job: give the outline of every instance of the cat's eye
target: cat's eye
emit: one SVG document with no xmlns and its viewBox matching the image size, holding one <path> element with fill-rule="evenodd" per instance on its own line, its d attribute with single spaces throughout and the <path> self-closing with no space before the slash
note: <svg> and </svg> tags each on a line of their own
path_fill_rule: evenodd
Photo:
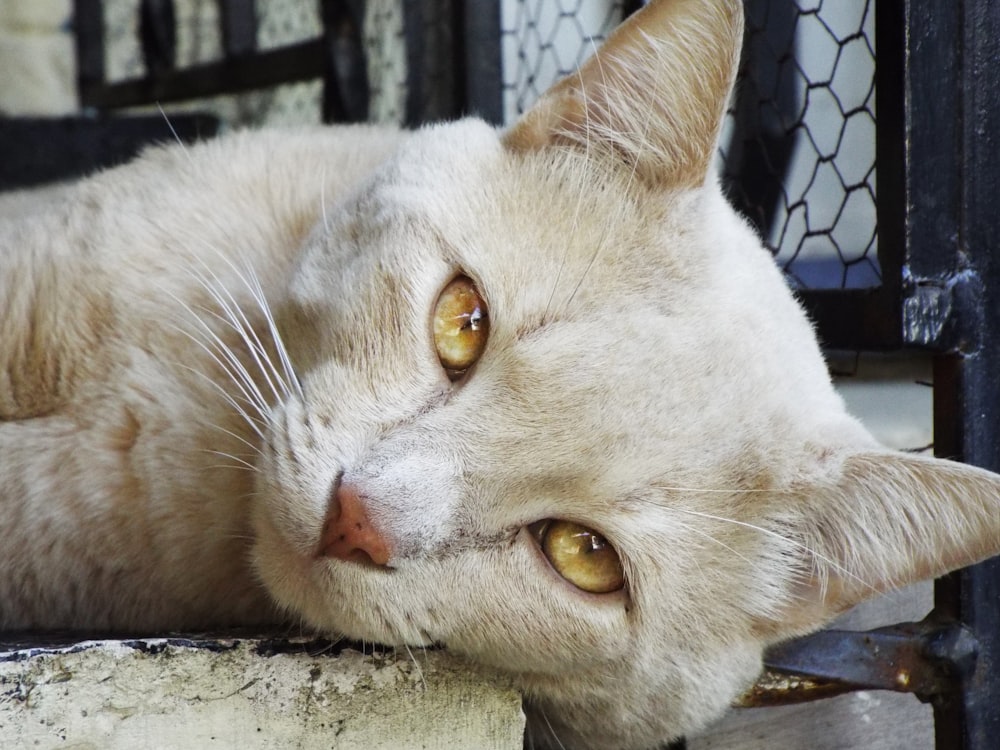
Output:
<svg viewBox="0 0 1000 750">
<path fill-rule="evenodd" d="M 486 306 L 473 281 L 466 276 L 460 275 L 453 279 L 441 292 L 435 305 L 433 320 L 433 338 L 439 361 L 451 380 L 459 380 L 482 355 L 489 333 L 489 319 Z"/>
<path fill-rule="evenodd" d="M 609 593 L 622 589 L 625 584 L 624 571 L 618 554 L 612 545 L 601 535 L 591 529 L 572 522 L 561 520 L 546 520 L 531 524 L 528 528 L 535 538 L 542 552 L 556 571 L 571 584 L 584 591 L 597 594 Z"/>
</svg>

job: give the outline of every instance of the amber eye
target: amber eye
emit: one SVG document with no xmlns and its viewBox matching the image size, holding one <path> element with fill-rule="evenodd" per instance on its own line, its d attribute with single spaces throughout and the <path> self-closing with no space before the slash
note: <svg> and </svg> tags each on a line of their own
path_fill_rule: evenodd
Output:
<svg viewBox="0 0 1000 750">
<path fill-rule="evenodd" d="M 433 321 L 433 334 L 436 351 L 442 366 L 451 380 L 458 380 L 480 357 L 484 349 L 489 332 L 489 320 L 486 306 L 473 281 L 465 276 L 458 276 L 443 289 L 435 305 Z"/>
<path fill-rule="evenodd" d="M 614 592 L 623 588 L 625 584 L 624 572 L 618 554 L 609 542 L 597 532 L 572 522 L 559 520 L 546 520 L 531 525 L 527 528 L 535 537 L 543 553 L 555 570 L 570 583 L 584 591 L 597 594 Z"/>
</svg>

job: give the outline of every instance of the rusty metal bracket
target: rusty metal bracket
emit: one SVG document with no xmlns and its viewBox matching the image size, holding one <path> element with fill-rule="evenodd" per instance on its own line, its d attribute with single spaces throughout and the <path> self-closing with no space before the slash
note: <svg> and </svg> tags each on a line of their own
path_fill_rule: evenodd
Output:
<svg viewBox="0 0 1000 750">
<path fill-rule="evenodd" d="M 900 624 L 865 632 L 826 630 L 772 647 L 765 654 L 765 671 L 754 686 L 735 704 L 741 708 L 795 704 L 859 690 L 886 690 L 913 693 L 922 701 L 936 701 L 960 691 L 963 679 L 970 674 L 975 662 L 978 646 L 971 632 L 960 623 L 942 620 L 933 615 L 921 622 Z"/>
</svg>

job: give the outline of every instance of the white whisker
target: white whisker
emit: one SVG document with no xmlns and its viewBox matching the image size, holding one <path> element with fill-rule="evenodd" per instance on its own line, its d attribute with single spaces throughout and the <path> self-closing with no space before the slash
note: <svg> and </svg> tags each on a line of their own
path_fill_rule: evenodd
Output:
<svg viewBox="0 0 1000 750">
<path fill-rule="evenodd" d="M 212 428 L 242 443 L 255 454 L 260 457 L 264 456 L 263 452 L 258 445 L 230 430 L 219 425 L 211 425 Z"/>
<path fill-rule="evenodd" d="M 815 549 L 790 537 L 773 530 L 754 524 L 712 514 L 674 507 L 672 510 L 693 516 L 746 528 L 782 541 L 806 553 L 812 559 L 820 561 L 839 573 L 861 585 L 874 593 L 881 593 L 878 589 L 857 575 L 835 560 L 822 554 Z"/>
<path fill-rule="evenodd" d="M 616 80 L 610 83 L 600 57 L 595 54 L 595 61 L 601 74 L 602 83 L 601 90 L 607 99 L 606 107 L 607 111 L 627 112 L 631 110 L 628 102 L 639 100 L 639 94 L 631 90 L 629 80 L 619 74 Z M 641 153 L 650 147 L 649 135 L 654 118 L 654 108 L 651 104 L 647 109 L 645 120 L 640 128 L 636 128 L 637 136 L 632 155 L 631 169 L 623 192 L 628 195 L 637 178 Z M 607 239 L 613 228 L 610 222 L 605 227 L 601 238 L 596 244 L 595 250 L 572 292 L 564 303 L 564 307 L 569 308 L 602 252 L 608 245 Z M 603 132 L 604 139 L 611 143 L 616 142 L 618 133 Z M 587 146 L 589 150 L 591 127 L 588 110 L 587 117 Z M 596 128 L 605 132 L 609 130 L 608 124 L 599 124 Z M 612 103 L 615 96 L 619 97 L 621 103 Z"/>
<path fill-rule="evenodd" d="M 709 533 L 701 530 L 689 524 L 685 524 L 676 520 L 675 522 L 678 526 L 685 531 L 695 534 L 723 548 L 738 558 L 744 561 L 748 566 L 753 567 L 754 564 L 752 560 L 721 540 Z"/>
<path fill-rule="evenodd" d="M 249 264 L 240 269 L 229 258 L 222 258 L 251 295 L 264 318 L 273 344 L 281 364 L 282 372 L 278 371 L 253 327 L 228 289 L 223 288 L 233 305 L 229 305 L 216 298 L 232 321 L 234 328 L 243 335 L 248 331 L 252 336 L 252 341 L 244 335 L 244 340 L 254 353 L 264 357 L 267 369 L 258 360 L 258 364 L 278 398 L 292 396 L 290 385 L 294 387 L 296 395 L 303 397 L 301 386 L 295 373 L 269 304 L 258 276 Z M 278 394 L 271 382 L 271 375 L 279 385 L 283 394 Z M 232 314 L 233 309 L 239 313 L 239 321 Z M 213 293 L 213 288 L 209 287 L 209 292 Z"/>
<path fill-rule="evenodd" d="M 221 354 L 217 354 L 203 341 L 184 329 L 174 326 L 176 330 L 202 349 L 229 377 L 232 383 L 242 395 L 247 406 L 252 407 L 258 415 L 257 419 L 252 418 L 230 393 L 206 373 L 179 362 L 181 367 L 197 373 L 209 382 L 226 397 L 227 402 L 237 409 L 250 425 L 256 426 L 258 420 L 264 424 L 269 420 L 270 409 L 250 375 L 229 349 L 220 341 L 216 344 Z M 218 340 L 213 332 L 207 332 Z M 258 436 L 264 436 L 258 431 Z"/>
<path fill-rule="evenodd" d="M 189 371 L 202 378 L 219 393 L 222 397 L 235 411 L 253 431 L 260 438 L 264 440 L 265 436 L 262 423 L 267 421 L 265 419 L 255 418 L 248 413 L 244 408 L 226 389 L 207 374 L 196 368 L 178 362 L 178 366 Z M 201 343 L 194 339 L 196 343 Z"/>
<path fill-rule="evenodd" d="M 426 693 L 427 687 L 423 672 L 420 666 L 408 645 L 404 644 L 404 648 L 409 656 L 411 662 L 416 670 L 422 686 L 422 688 Z"/>
<path fill-rule="evenodd" d="M 174 139 L 189 160 L 191 160 L 191 156 L 188 150 L 187 146 L 179 136 L 170 119 L 158 101 L 156 105 L 159 112 L 163 118 Z"/>
<path fill-rule="evenodd" d="M 321 166 L 320 185 L 320 204 L 322 221 L 325 232 L 329 234 L 331 230 L 327 211 L 326 196 L 326 180 L 327 166 L 325 161 Z"/>
<path fill-rule="evenodd" d="M 565 746 L 554 729 L 546 713 L 542 709 L 539 712 L 546 724 L 551 738 L 555 740 L 558 745 L 562 750 L 566 750 Z"/>
<path fill-rule="evenodd" d="M 264 316 L 283 370 L 287 394 L 287 384 L 294 386 L 296 394 L 300 399 L 304 397 L 300 382 L 294 370 L 286 347 L 278 329 L 269 304 L 268 304 L 258 278 L 251 268 L 250 273 L 253 285 L 251 290 Z"/>
<path fill-rule="evenodd" d="M 656 489 L 670 492 L 685 493 L 712 494 L 738 495 L 755 494 L 767 494 L 771 495 L 782 494 L 790 494 L 781 490 L 763 489 L 728 489 L 706 488 L 685 487 L 669 485 L 655 485 Z"/>
<path fill-rule="evenodd" d="M 217 282 L 212 283 L 200 276 L 194 274 L 222 311 L 230 327 L 241 337 L 275 399 L 279 400 L 291 394 L 289 389 L 277 372 L 266 350 L 252 325 L 241 307 L 227 288 Z M 246 283 L 245 277 L 240 279 Z"/>
<path fill-rule="evenodd" d="M 583 109 L 585 121 L 585 156 L 589 163 L 591 152 L 591 108 L 588 101 L 587 87 L 584 83 L 581 69 L 577 68 L 576 74 L 580 84 L 579 91 L 583 99 Z M 559 285 L 569 252 L 568 248 L 576 243 L 576 234 L 569 241 L 566 252 L 562 253 L 562 259 L 556 273 L 545 309 L 544 317 L 548 319 L 552 303 Z M 580 190 L 578 195 L 571 225 L 574 230 L 578 230 L 580 214 L 583 208 L 585 191 Z M 600 58 L 595 44 L 591 39 L 591 43 L 594 48 L 593 56 L 600 68 Z"/>
<path fill-rule="evenodd" d="M 245 468 L 255 472 L 259 469 L 254 465 L 246 460 L 232 454 L 222 451 L 210 449 L 205 449 L 205 452 L 222 457 L 230 459 L 236 462 L 240 466 L 232 466 L 234 465 L 225 466 L 225 468 Z M 212 467 L 216 469 L 220 467 Z"/>
<path fill-rule="evenodd" d="M 223 470 L 247 472 L 254 472 L 258 471 L 254 467 L 250 467 L 231 464 L 212 464 L 202 467 L 207 470 Z"/>
</svg>

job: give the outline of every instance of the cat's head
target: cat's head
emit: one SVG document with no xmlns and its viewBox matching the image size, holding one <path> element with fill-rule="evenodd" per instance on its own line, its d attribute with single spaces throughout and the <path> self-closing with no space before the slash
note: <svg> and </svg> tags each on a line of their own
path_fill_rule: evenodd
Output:
<svg viewBox="0 0 1000 750">
<path fill-rule="evenodd" d="M 813 332 L 757 237 L 723 200 L 710 168 L 737 61 L 743 24 L 739 0 L 661 0 L 633 16 L 580 72 L 554 87 L 513 128 L 501 133 L 473 120 L 416 132 L 371 180 L 327 215 L 303 254 L 279 322 L 303 390 L 276 407 L 265 445 L 255 509 L 256 565 L 274 598 L 311 625 L 386 644 L 440 644 L 510 676 L 526 691 L 535 740 L 570 747 L 648 747 L 697 728 L 717 715 L 756 677 L 764 645 L 809 630 L 874 592 L 983 556 L 1000 545 L 988 523 L 996 486 L 986 473 L 884 451 L 845 410 L 830 384 Z"/>
</svg>

